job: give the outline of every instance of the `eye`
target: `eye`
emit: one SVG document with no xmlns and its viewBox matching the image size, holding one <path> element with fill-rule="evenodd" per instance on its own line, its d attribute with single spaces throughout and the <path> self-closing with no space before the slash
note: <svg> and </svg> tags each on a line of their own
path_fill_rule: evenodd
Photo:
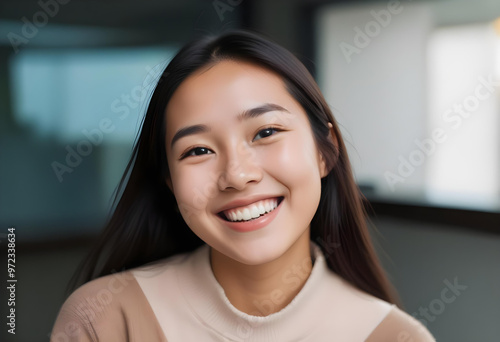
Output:
<svg viewBox="0 0 500 342">
<path fill-rule="evenodd" d="M 203 147 L 195 147 L 183 154 L 180 159 L 183 159 L 190 156 L 198 156 L 207 154 L 211 154 L 213 153 L 210 149 Z"/>
<path fill-rule="evenodd" d="M 281 130 L 277 128 L 273 127 L 267 127 L 267 128 L 260 130 L 254 138 L 253 141 L 268 137 L 275 134 L 276 132 L 280 132 Z"/>
</svg>

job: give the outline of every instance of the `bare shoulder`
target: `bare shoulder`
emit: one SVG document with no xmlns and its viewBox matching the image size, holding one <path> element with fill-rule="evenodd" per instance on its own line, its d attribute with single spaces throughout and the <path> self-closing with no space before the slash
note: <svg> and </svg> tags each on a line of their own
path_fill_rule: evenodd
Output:
<svg viewBox="0 0 500 342">
<path fill-rule="evenodd" d="M 388 342 L 392 341 L 397 342 L 435 342 L 435 339 L 425 326 L 416 319 L 400 309 L 395 305 L 381 323 L 377 327 L 366 340 L 366 342 Z"/>
</svg>

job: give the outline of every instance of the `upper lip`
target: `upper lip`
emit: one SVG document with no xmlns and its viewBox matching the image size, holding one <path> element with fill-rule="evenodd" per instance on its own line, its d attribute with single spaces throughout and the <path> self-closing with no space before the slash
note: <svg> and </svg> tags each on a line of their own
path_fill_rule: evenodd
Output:
<svg viewBox="0 0 500 342">
<path fill-rule="evenodd" d="M 245 198 L 237 199 L 228 203 L 221 208 L 217 210 L 217 213 L 223 212 L 223 211 L 239 207 L 246 206 L 248 205 L 262 200 L 274 198 L 279 198 L 283 196 L 277 195 L 273 195 L 267 194 L 265 195 L 258 195 L 250 196 Z"/>
</svg>

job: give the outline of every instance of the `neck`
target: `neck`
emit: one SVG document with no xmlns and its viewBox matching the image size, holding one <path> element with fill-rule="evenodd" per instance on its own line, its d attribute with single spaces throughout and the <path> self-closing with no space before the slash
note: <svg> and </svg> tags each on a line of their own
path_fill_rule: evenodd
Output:
<svg viewBox="0 0 500 342">
<path fill-rule="evenodd" d="M 311 272 L 312 264 L 309 237 L 309 229 L 280 257 L 267 263 L 259 265 L 246 265 L 227 257 L 212 248 L 210 254 L 212 269 L 215 277 L 224 290 L 227 297 L 233 306 L 241 311 L 254 316 L 265 316 L 279 311 L 289 304 L 302 288 Z"/>
</svg>

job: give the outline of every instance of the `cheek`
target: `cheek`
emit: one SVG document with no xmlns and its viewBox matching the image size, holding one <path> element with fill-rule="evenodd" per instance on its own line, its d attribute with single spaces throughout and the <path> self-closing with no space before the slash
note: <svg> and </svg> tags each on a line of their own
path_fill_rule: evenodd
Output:
<svg viewBox="0 0 500 342">
<path fill-rule="evenodd" d="M 217 195 L 216 183 L 213 176 L 211 177 L 211 173 L 207 171 L 207 167 L 200 165 L 191 165 L 180 168 L 172 175 L 172 179 L 174 186 L 174 193 L 182 215 L 187 216 L 205 209 L 210 200 Z"/>
<path fill-rule="evenodd" d="M 280 146 L 275 152 L 268 156 L 267 165 L 269 165 L 268 172 L 288 189 L 290 197 L 289 203 L 292 217 L 294 222 L 300 227 L 308 225 L 318 207 L 321 195 L 321 174 L 318 166 L 317 151 L 313 141 L 308 139 L 308 137 L 296 136 Z"/>
<path fill-rule="evenodd" d="M 265 159 L 262 163 L 268 171 L 276 178 L 281 180 L 289 186 L 310 182 L 317 178 L 320 183 L 320 174 L 316 157 L 317 153 L 313 141 L 308 137 L 297 133 L 290 136 L 277 144 L 265 154 Z"/>
</svg>

